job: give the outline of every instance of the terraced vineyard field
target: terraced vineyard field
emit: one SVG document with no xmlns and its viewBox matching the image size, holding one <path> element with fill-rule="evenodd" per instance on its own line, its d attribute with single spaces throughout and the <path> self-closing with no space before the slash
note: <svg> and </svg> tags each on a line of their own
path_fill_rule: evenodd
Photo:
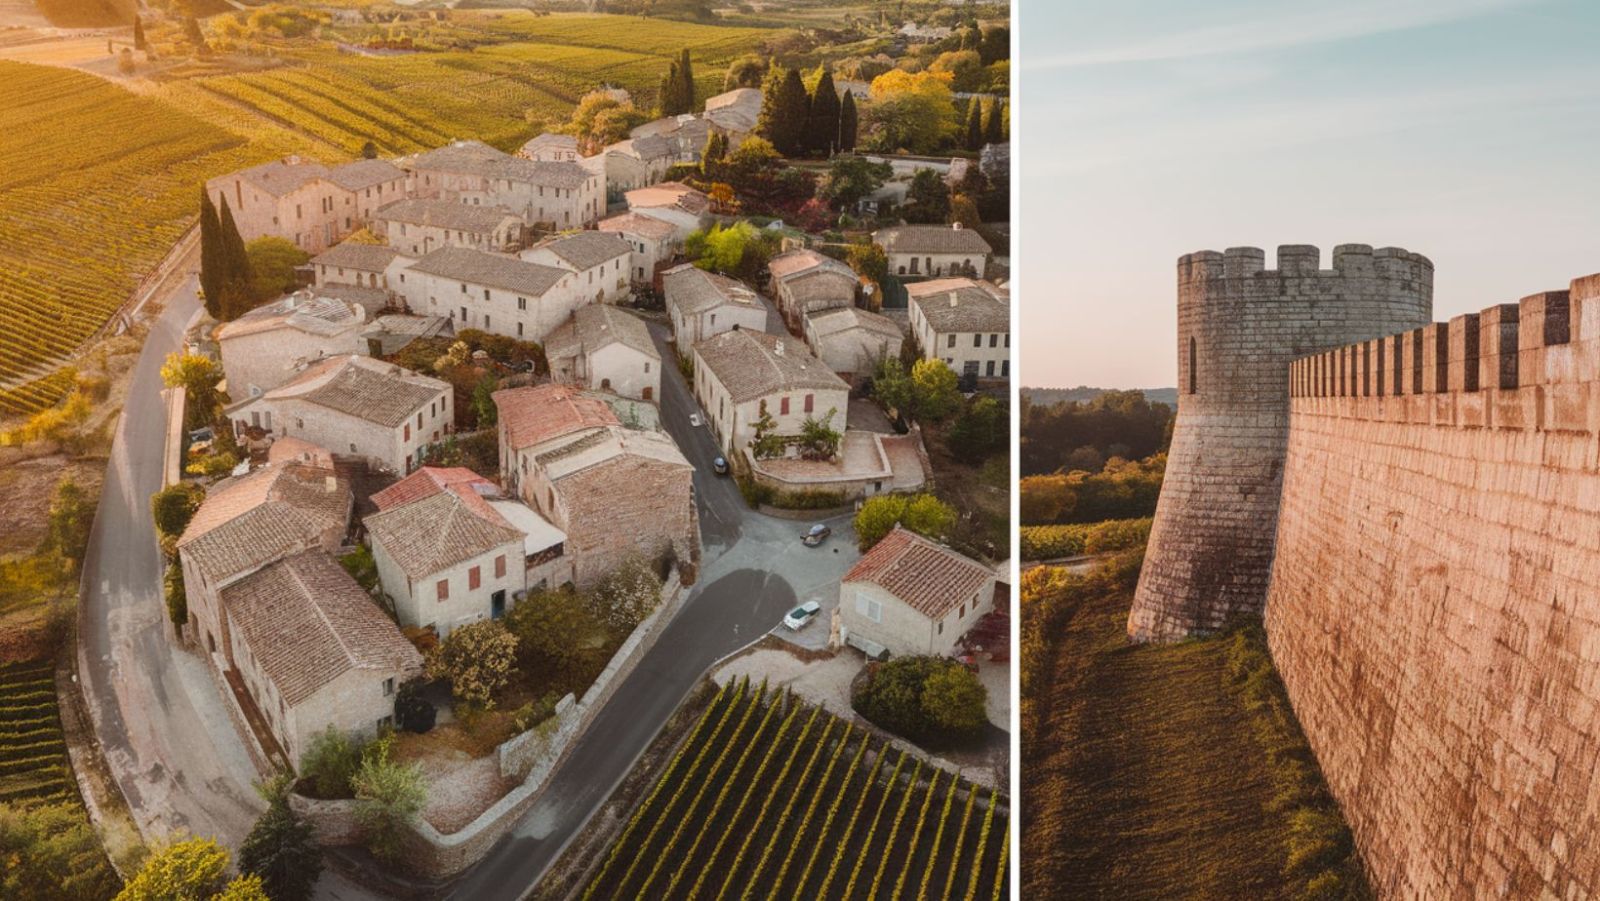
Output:
<svg viewBox="0 0 1600 901">
<path fill-rule="evenodd" d="M 893 747 L 818 707 L 741 682 L 724 686 L 617 837 L 586 889 L 584 899 L 619 897 L 706 898 L 926 899 L 931 898 L 996 899 L 1006 896 L 1006 863 L 1009 851 L 1009 801 L 1003 796 L 961 780 Z"/>
<path fill-rule="evenodd" d="M 0 803 L 77 801 L 77 792 L 71 776 L 60 724 L 51 665 L 48 660 L 0 666 Z"/>
</svg>

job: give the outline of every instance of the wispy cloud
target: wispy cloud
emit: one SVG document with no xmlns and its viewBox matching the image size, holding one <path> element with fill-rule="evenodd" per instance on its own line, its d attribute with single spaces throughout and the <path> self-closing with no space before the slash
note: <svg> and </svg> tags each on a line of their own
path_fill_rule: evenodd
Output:
<svg viewBox="0 0 1600 901">
<path fill-rule="evenodd" d="M 1333 4 L 1310 10 L 1262 11 L 1259 18 L 1206 25 L 1182 31 L 1054 54 L 1044 53 L 1024 57 L 1025 69 L 1056 69 L 1171 60 L 1274 50 L 1345 40 L 1436 25 L 1487 15 L 1539 2 L 1535 0 L 1366 0 Z"/>
</svg>

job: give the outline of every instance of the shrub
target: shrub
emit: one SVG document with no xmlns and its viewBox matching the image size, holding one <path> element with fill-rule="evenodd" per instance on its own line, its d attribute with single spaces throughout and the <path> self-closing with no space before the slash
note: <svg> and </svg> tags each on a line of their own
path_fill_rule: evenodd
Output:
<svg viewBox="0 0 1600 901">
<path fill-rule="evenodd" d="M 608 628 L 591 600 L 570 589 L 534 593 L 513 607 L 505 619 L 507 627 L 517 638 L 519 656 L 527 669 L 550 668 L 566 670 L 589 668 L 606 649 Z"/>
<path fill-rule="evenodd" d="M 392 863 L 398 861 L 403 851 L 404 835 L 427 801 L 427 785 L 421 773 L 415 766 L 397 763 L 390 758 L 391 737 L 383 737 L 372 743 L 362 755 L 361 765 L 351 781 L 357 799 L 356 818 L 363 828 L 368 849 L 381 860 Z"/>
<path fill-rule="evenodd" d="M 169 618 L 175 627 L 181 627 L 187 623 L 188 618 L 186 592 L 182 568 L 176 560 L 168 564 L 164 577 L 164 598 Z"/>
<path fill-rule="evenodd" d="M 268 782 L 261 790 L 269 805 L 267 810 L 255 823 L 239 849 L 239 867 L 241 874 L 258 876 L 266 893 L 274 901 L 303 901 L 310 898 L 323 866 L 321 849 L 316 841 L 313 827 L 299 818 L 287 802 L 287 782 L 281 778 Z"/>
<path fill-rule="evenodd" d="M 660 604 L 662 583 L 644 558 L 634 557 L 623 562 L 596 585 L 592 592 L 595 613 L 602 620 L 615 636 L 626 636 Z"/>
<path fill-rule="evenodd" d="M 418 734 L 430 732 L 436 722 L 437 712 L 433 704 L 421 696 L 419 684 L 414 680 L 403 684 L 397 694 L 395 705 L 395 716 L 398 727 L 403 730 Z"/>
<path fill-rule="evenodd" d="M 1044 560 L 1088 554 L 1098 554 L 1141 547 L 1147 542 L 1153 519 L 1147 518 L 1114 520 L 1091 524 L 1024 526 L 1020 529 L 1021 556 L 1023 560 Z"/>
<path fill-rule="evenodd" d="M 871 664 L 852 692 L 852 706 L 860 714 L 881 727 L 921 744 L 940 746 L 970 741 L 980 733 L 986 720 L 985 705 L 986 691 L 973 674 L 958 662 L 945 658 L 926 656 L 898 657 L 883 664 Z"/>
<path fill-rule="evenodd" d="M 77 901 L 84 898 L 111 898 L 120 882 L 107 862 L 98 835 L 77 803 L 31 804 L 25 807 L 20 804 L 0 802 L 0 880 L 0 898 L 24 898 L 42 901 Z"/>
<path fill-rule="evenodd" d="M 517 638 L 498 620 L 484 620 L 454 629 L 427 660 L 428 673 L 432 677 L 450 680 L 453 695 L 457 700 L 492 710 L 494 703 L 494 695 L 507 685 L 516 667 Z"/>
<path fill-rule="evenodd" d="M 151 856 L 117 896 L 117 901 L 184 901 L 221 898 L 237 901 L 266 898 L 256 877 L 244 876 L 229 882 L 227 878 L 229 855 L 216 841 L 206 838 L 193 838 L 173 844 Z"/>
<path fill-rule="evenodd" d="M 160 490 L 151 496 L 151 511 L 156 528 L 165 535 L 180 536 L 204 500 L 205 492 L 200 487 L 186 483 L 179 483 Z"/>
<path fill-rule="evenodd" d="M 892 494 L 878 496 L 868 499 L 857 513 L 854 522 L 860 550 L 867 551 L 898 525 L 929 538 L 941 540 L 956 522 L 956 510 L 930 494 Z"/>
<path fill-rule="evenodd" d="M 370 593 L 378 587 L 378 574 L 375 560 L 369 548 L 364 545 L 357 545 L 355 550 L 339 558 L 340 564 L 358 584 Z"/>
<path fill-rule="evenodd" d="M 828 510 L 846 505 L 846 498 L 844 492 L 819 489 L 804 489 L 799 491 L 787 492 L 775 492 L 767 502 L 772 506 L 780 509 L 799 510 Z"/>
<path fill-rule="evenodd" d="M 313 797 L 328 799 L 351 797 L 353 789 L 353 779 L 362 761 L 362 745 L 330 725 L 326 730 L 316 736 L 302 756 L 299 769 L 303 779 L 303 785 Z"/>
</svg>

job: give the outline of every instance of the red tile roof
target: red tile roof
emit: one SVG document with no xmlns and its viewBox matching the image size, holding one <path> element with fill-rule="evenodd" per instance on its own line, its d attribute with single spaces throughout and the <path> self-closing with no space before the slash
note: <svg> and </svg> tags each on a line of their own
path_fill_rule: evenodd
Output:
<svg viewBox="0 0 1600 901">
<path fill-rule="evenodd" d="M 844 577 L 843 582 L 867 582 L 877 585 L 922 614 L 936 620 L 970 599 L 994 574 L 990 568 L 897 525 L 894 529 L 860 559 Z"/>
<path fill-rule="evenodd" d="M 594 428 L 620 425 L 620 420 L 602 399 L 587 395 L 570 386 L 548 384 L 539 386 L 508 389 L 495 392 L 493 398 L 509 445 L 514 449 L 530 447 L 555 438 Z"/>
</svg>

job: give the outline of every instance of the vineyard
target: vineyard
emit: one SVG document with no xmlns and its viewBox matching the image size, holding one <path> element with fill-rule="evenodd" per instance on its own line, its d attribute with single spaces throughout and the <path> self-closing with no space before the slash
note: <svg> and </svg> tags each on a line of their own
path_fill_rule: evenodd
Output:
<svg viewBox="0 0 1600 901">
<path fill-rule="evenodd" d="M 818 707 L 743 681 L 724 686 L 608 850 L 582 897 L 727 898 L 997 899 L 1005 896 L 1009 833 L 1009 802 L 1003 797 L 931 766 Z"/>
<path fill-rule="evenodd" d="M 51 664 L 47 660 L 0 666 L 0 803 L 76 801 L 77 795 L 70 773 L 59 719 Z"/>
</svg>

